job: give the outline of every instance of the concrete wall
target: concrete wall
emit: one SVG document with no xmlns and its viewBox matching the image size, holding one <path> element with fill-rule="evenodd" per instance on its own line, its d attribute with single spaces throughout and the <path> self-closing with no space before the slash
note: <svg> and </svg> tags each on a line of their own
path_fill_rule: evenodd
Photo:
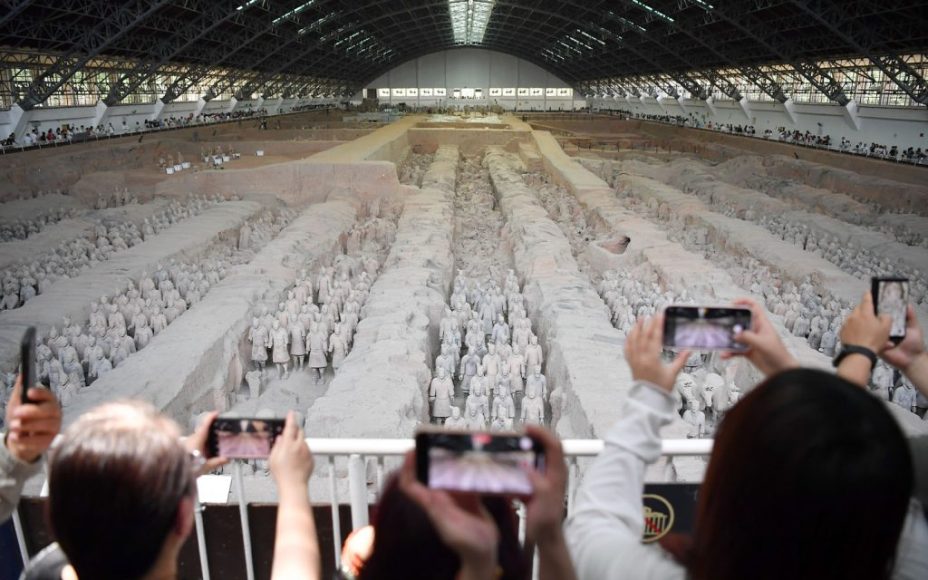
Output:
<svg viewBox="0 0 928 580">
<path fill-rule="evenodd" d="M 888 146 L 897 145 L 901 148 L 914 147 L 928 150 L 928 108 L 859 106 L 857 113 L 860 121 L 859 130 L 847 121 L 844 108 L 836 104 L 793 103 L 795 122 L 780 103 L 750 101 L 748 105 L 749 115 L 734 101 L 716 101 L 709 105 L 704 101 L 663 99 L 659 102 L 655 98 L 632 99 L 617 98 L 591 101 L 591 107 L 607 110 L 629 110 L 635 113 L 654 115 L 675 115 L 686 116 L 693 114 L 703 124 L 710 122 L 714 124 L 754 125 L 758 135 L 767 129 L 775 131 L 779 127 L 786 127 L 791 130 L 809 131 L 817 135 L 828 135 L 838 144 L 843 136 L 855 143 L 860 141 L 881 143 Z"/>
<path fill-rule="evenodd" d="M 509 54 L 473 48 L 463 48 L 437 52 L 408 61 L 382 75 L 367 85 L 366 89 L 392 89 L 390 97 L 379 97 L 379 102 L 396 104 L 402 102 L 410 106 L 474 106 L 499 105 L 505 109 L 570 110 L 585 107 L 585 101 L 576 94 L 568 97 L 546 96 L 489 96 L 489 88 L 572 88 L 567 83 L 537 65 Z M 417 88 L 446 88 L 446 97 L 401 96 L 391 96 L 394 89 Z M 451 99 L 455 88 L 479 88 L 483 90 L 483 99 Z"/>
</svg>

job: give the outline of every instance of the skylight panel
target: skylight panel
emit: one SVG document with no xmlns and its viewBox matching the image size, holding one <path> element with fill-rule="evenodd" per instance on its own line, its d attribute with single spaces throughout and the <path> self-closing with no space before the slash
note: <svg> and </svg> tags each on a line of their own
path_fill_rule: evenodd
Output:
<svg viewBox="0 0 928 580">
<path fill-rule="evenodd" d="M 478 44 L 482 43 L 496 0 L 449 0 L 449 11 L 455 44 Z"/>
<path fill-rule="evenodd" d="M 651 14 L 656 16 L 668 22 L 673 23 L 674 19 L 662 12 L 650 6 L 644 2 L 640 0 L 631 0 L 632 3 L 640 7 Z"/>
<path fill-rule="evenodd" d="M 296 16 L 303 11 L 315 4 L 316 0 L 310 0 L 287 12 L 272 21 L 273 24 L 275 25 L 284 20 Z"/>
<path fill-rule="evenodd" d="M 611 11 L 607 11 L 606 15 L 610 17 L 610 18 L 619 22 L 624 26 L 629 29 L 634 28 L 641 32 L 647 32 L 647 29 L 628 19 L 621 17 L 617 15 Z"/>
<path fill-rule="evenodd" d="M 603 40 L 592 35 L 580 29 L 577 29 L 577 32 L 591 40 L 595 41 L 601 45 L 605 46 L 606 44 Z"/>
<path fill-rule="evenodd" d="M 301 35 L 314 30 L 319 29 L 325 24 L 331 20 L 339 16 L 341 12 L 339 11 L 329 13 L 325 16 L 317 20 L 311 24 L 299 30 L 297 34 Z"/>
<path fill-rule="evenodd" d="M 245 10 L 260 1 L 261 0 L 248 0 L 248 1 L 242 4 L 236 8 L 237 11 L 241 11 Z"/>
</svg>

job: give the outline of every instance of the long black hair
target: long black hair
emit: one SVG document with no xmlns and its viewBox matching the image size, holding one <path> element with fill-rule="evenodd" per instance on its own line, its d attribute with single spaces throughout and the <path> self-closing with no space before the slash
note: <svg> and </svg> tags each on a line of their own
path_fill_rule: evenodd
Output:
<svg viewBox="0 0 928 580">
<path fill-rule="evenodd" d="M 882 579 L 890 577 L 913 486 L 913 469 L 906 439 L 884 404 L 864 390 L 832 374 L 817 370 L 799 369 L 776 375 L 758 386 L 729 411 L 720 426 L 699 498 L 693 542 L 686 563 L 694 580 L 775 579 Z"/>
</svg>

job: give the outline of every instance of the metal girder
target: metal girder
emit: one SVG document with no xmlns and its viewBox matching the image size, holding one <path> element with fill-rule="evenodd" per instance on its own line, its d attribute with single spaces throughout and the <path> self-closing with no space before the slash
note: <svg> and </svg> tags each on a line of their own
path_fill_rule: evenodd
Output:
<svg viewBox="0 0 928 580">
<path fill-rule="evenodd" d="M 213 0 L 204 0 L 196 3 L 200 13 L 196 18 L 185 23 L 174 33 L 152 47 L 151 52 L 152 61 L 141 63 L 139 67 L 127 74 L 120 76 L 113 85 L 103 101 L 109 106 L 114 105 L 136 90 L 138 86 L 158 73 L 159 69 L 209 33 L 228 21 L 245 14 L 245 10 L 239 11 L 226 3 Z"/>
<path fill-rule="evenodd" d="M 912 67 L 896 54 L 877 54 L 873 47 L 876 43 L 871 30 L 859 24 L 857 20 L 847 17 L 847 5 L 838 5 L 828 0 L 791 0 L 793 4 L 830 30 L 858 52 L 869 59 L 873 64 L 883 72 L 917 103 L 928 105 L 928 82 Z"/>
<path fill-rule="evenodd" d="M 122 20 L 124 30 L 114 30 L 114 13 L 128 14 L 156 0 L 0 0 L 10 10 L 0 13 L 0 45 L 16 51 L 35 47 L 60 55 L 43 76 L 39 89 L 66 82 L 70 67 L 97 66 L 89 55 L 138 58 L 132 69 L 118 71 L 103 100 L 112 105 L 164 72 L 169 63 L 185 66 L 184 73 L 171 84 L 164 97 L 167 102 L 207 78 L 212 85 L 206 98 L 232 90 L 242 98 L 259 91 L 329 90 L 357 86 L 396 65 L 431 52 L 455 47 L 447 0 L 320 0 L 310 3 L 305 0 L 175 0 L 140 21 Z M 494 49 L 533 62 L 572 84 L 587 81 L 588 90 L 607 90 L 619 76 L 658 75 L 705 99 L 709 84 L 732 98 L 740 98 L 736 84 L 725 77 L 725 69 L 734 70 L 777 101 L 786 101 L 784 90 L 764 65 L 783 61 L 834 100 L 847 103 L 847 98 L 827 67 L 811 63 L 863 54 L 918 102 L 925 102 L 928 89 L 918 70 L 896 54 L 924 52 L 925 1 L 866 0 L 838 5 L 838 0 L 750 0 L 703 2 L 696 0 L 576 0 L 524 2 L 497 0 L 480 48 Z M 345 38 L 362 31 L 373 38 L 370 49 Z M 573 48 L 559 49 L 555 45 L 564 39 Z M 86 81 L 103 87 L 103 76 Z"/>
<path fill-rule="evenodd" d="M 686 65 L 689 69 L 694 70 L 699 68 L 697 64 L 684 54 L 679 51 L 675 50 L 665 42 L 661 40 L 657 34 L 649 34 L 629 25 L 628 30 L 638 33 L 641 37 L 658 46 L 665 52 Z M 736 101 L 740 100 L 742 96 L 740 92 L 728 79 L 720 75 L 716 74 L 709 68 L 703 71 L 711 84 L 715 86 L 730 98 Z M 625 5 L 638 5 L 631 0 L 622 0 Z M 680 29 L 673 24 L 670 25 L 676 29 Z"/>
<path fill-rule="evenodd" d="M 15 18 L 25 9 L 33 3 L 33 0 L 8 0 L 4 2 L 8 10 L 6 14 L 0 16 L 0 27 L 3 27 L 6 23 Z"/>
<path fill-rule="evenodd" d="M 273 32 L 274 28 L 273 17 L 269 16 L 267 20 L 261 20 L 250 18 L 243 19 L 249 37 L 243 38 L 225 34 L 224 40 L 218 43 L 218 47 L 203 52 L 207 64 L 194 67 L 186 77 L 177 79 L 167 88 L 162 98 L 163 102 L 170 102 L 178 97 L 218 67 L 252 46 L 258 39 Z M 272 47 L 280 45 L 279 41 L 267 44 L 252 52 L 256 54 L 273 50 Z M 213 95 L 220 94 L 221 90 L 217 91 L 215 87 L 210 87 Z M 250 63 L 247 65 L 235 68 L 245 69 L 249 68 Z"/>
<path fill-rule="evenodd" d="M 779 83 L 757 67 L 739 66 L 733 56 L 723 44 L 724 39 L 716 35 L 705 34 L 704 29 L 699 26 L 694 26 L 692 21 L 685 23 L 678 19 L 672 24 L 674 29 L 692 39 L 700 45 L 728 63 L 733 68 L 737 68 L 756 86 L 762 91 L 775 100 L 782 103 L 788 99 Z M 687 5 L 694 6 L 705 11 L 704 4 L 691 0 L 682 0 Z M 727 92 L 722 90 L 735 100 L 740 100 Z"/>
<path fill-rule="evenodd" d="M 756 86 L 763 92 L 781 104 L 786 102 L 789 98 L 785 93 L 781 85 L 760 69 L 754 66 L 741 66 L 737 68 Z"/>
<path fill-rule="evenodd" d="M 282 41 L 278 38 L 271 42 L 265 43 L 261 46 L 250 46 L 263 36 L 279 28 L 278 24 L 273 19 L 268 22 L 260 25 L 253 30 L 253 34 L 246 40 L 237 44 L 233 49 L 218 57 L 218 62 L 213 64 L 220 64 L 227 61 L 246 48 L 251 48 L 252 58 L 242 65 L 233 69 L 211 87 L 213 94 L 219 94 L 243 78 L 239 70 L 255 69 L 280 51 L 282 46 L 289 46 L 294 43 L 301 44 L 309 40 L 291 32 L 290 40 Z M 186 79 L 186 87 L 183 83 L 179 86 L 180 94 L 208 73 L 208 69 L 198 77 Z M 278 10 L 285 10 L 281 6 Z"/>
<path fill-rule="evenodd" d="M 797 59 L 795 50 L 796 40 L 784 37 L 767 23 L 758 19 L 745 4 L 769 4 L 768 0 L 754 0 L 754 3 L 725 3 L 717 2 L 712 14 L 720 17 L 749 35 L 753 35 L 756 42 L 760 43 L 789 63 L 816 88 L 832 100 L 843 106 L 850 102 L 840 84 L 827 72 L 812 62 Z"/>
<path fill-rule="evenodd" d="M 85 31 L 80 40 L 72 49 L 68 55 L 62 58 L 36 78 L 19 104 L 24 110 L 28 110 L 43 102 L 59 88 L 92 58 L 98 55 L 117 39 L 125 34 L 163 6 L 170 0 L 133 0 L 119 4 L 110 16 L 101 20 L 97 25 Z"/>
</svg>

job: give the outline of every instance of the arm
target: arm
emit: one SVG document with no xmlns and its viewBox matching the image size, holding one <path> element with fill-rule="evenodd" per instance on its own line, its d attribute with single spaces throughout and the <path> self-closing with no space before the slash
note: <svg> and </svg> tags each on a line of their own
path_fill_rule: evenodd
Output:
<svg viewBox="0 0 928 580">
<path fill-rule="evenodd" d="M 866 348 L 875 353 L 879 353 L 884 350 L 888 342 L 892 321 L 890 317 L 886 315 L 877 316 L 873 306 L 871 292 L 866 292 L 861 302 L 848 317 L 840 333 L 840 337 L 842 345 L 854 345 Z M 850 354 L 843 359 L 837 370 L 839 376 L 866 389 L 873 369 L 870 361 L 866 356 L 858 354 Z"/>
<path fill-rule="evenodd" d="M 28 397 L 36 403 L 21 405 L 22 379 L 21 375 L 16 381 L 7 405 L 5 421 L 8 431 L 3 437 L 0 446 L 0 522 L 5 521 L 16 507 L 25 481 L 38 472 L 41 467 L 41 456 L 48 448 L 60 429 L 61 415 L 57 401 L 50 390 L 42 388 L 30 388 Z"/>
<path fill-rule="evenodd" d="M 626 356 L 636 382 L 624 404 L 622 419 L 606 435 L 604 449 L 585 475 L 566 526 L 567 538 L 577 570 L 578 579 L 591 579 L 621 577 L 652 578 L 683 578 L 685 572 L 663 553 L 641 543 L 644 522 L 641 496 L 643 491 L 646 466 L 659 459 L 661 448 L 660 428 L 672 421 L 675 416 L 673 401 L 670 395 L 677 375 L 688 357 L 688 352 L 680 353 L 672 366 L 664 366 L 660 359 L 663 321 L 662 316 L 646 324 L 639 320 L 626 339 Z"/>
<path fill-rule="evenodd" d="M 888 363 L 900 370 L 924 396 L 928 397 L 928 354 L 925 350 L 924 335 L 917 318 L 914 307 L 909 305 L 907 310 L 906 323 L 906 337 L 900 344 L 896 345 L 890 342 L 885 350 L 881 353 L 881 357 Z"/>
<path fill-rule="evenodd" d="M 313 457 L 305 442 L 302 429 L 296 426 L 294 413 L 289 412 L 283 434 L 276 440 L 269 459 L 270 469 L 277 486 L 279 497 L 272 571 L 272 579 L 319 579 L 321 575 L 321 560 L 316 530 L 308 494 L 308 481 L 314 466 Z"/>
<path fill-rule="evenodd" d="M 18 503 L 25 481 L 37 473 L 41 467 L 41 462 L 27 463 L 17 458 L 8 448 L 8 434 L 3 434 L 3 442 L 0 446 L 0 522 L 6 521 L 10 516 Z"/>
<path fill-rule="evenodd" d="M 575 580 L 576 576 L 563 532 L 564 500 L 568 475 L 562 447 L 558 439 L 546 430 L 536 426 L 527 426 L 526 431 L 529 436 L 541 443 L 545 451 L 546 467 L 544 474 L 531 468 L 528 474 L 533 486 L 533 496 L 526 501 L 526 535 L 528 540 L 535 543 L 539 554 L 539 580 Z"/>
</svg>

